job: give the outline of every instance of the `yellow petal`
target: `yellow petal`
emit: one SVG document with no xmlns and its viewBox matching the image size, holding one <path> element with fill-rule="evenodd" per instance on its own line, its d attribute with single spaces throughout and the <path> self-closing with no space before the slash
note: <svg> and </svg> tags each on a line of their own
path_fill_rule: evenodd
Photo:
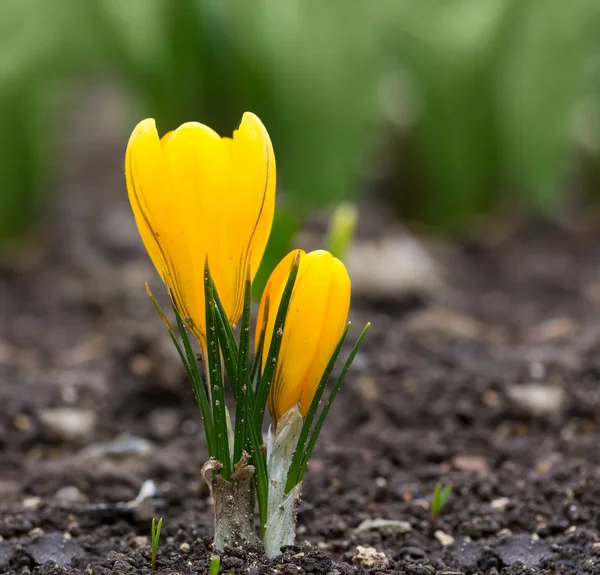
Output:
<svg viewBox="0 0 600 575">
<path fill-rule="evenodd" d="M 302 384 L 315 354 L 318 343 L 322 320 L 328 299 L 331 280 L 332 256 L 324 251 L 319 254 L 314 252 L 306 255 L 301 261 L 298 276 L 298 280 L 293 292 L 284 330 L 276 374 L 272 383 L 273 404 L 276 420 L 280 417 L 291 407 L 300 401 L 303 389 Z"/>
<path fill-rule="evenodd" d="M 161 144 L 161 145 L 163 148 L 170 139 L 174 132 L 174 130 L 171 130 L 163 135 L 160 140 Z"/>
<path fill-rule="evenodd" d="M 160 240 L 161 222 L 156 216 L 160 214 L 160 208 L 157 204 L 166 193 L 169 185 L 165 169 L 165 163 L 154 120 L 146 119 L 139 123 L 133 131 L 127 145 L 125 168 L 128 193 L 138 230 L 145 246 L 160 276 L 166 281 L 168 264 L 168 260 Z"/>
<path fill-rule="evenodd" d="M 258 117 L 248 111 L 243 117 L 239 129 L 234 132 L 233 139 L 222 138 L 230 153 L 231 178 L 230 187 L 227 191 L 227 206 L 222 223 L 221 240 L 222 284 L 223 292 L 219 291 L 224 306 L 227 311 L 231 322 L 236 323 L 241 314 L 243 305 L 243 290 L 247 267 L 250 266 L 251 278 L 255 277 L 267 244 L 273 221 L 275 203 L 276 167 L 272 145 L 266 129 Z"/>
<path fill-rule="evenodd" d="M 176 271 L 180 298 L 185 304 L 187 315 L 191 318 L 193 331 L 196 335 L 205 333 L 204 289 L 204 265 L 207 253 L 213 278 L 220 295 L 222 291 L 220 272 L 223 263 L 219 259 L 219 235 L 221 231 L 221 221 L 227 208 L 226 193 L 229 183 L 229 157 L 226 146 L 215 132 L 202 124 L 190 122 L 182 125 L 173 133 L 164 146 L 164 151 L 173 188 L 167 191 L 166 202 L 170 207 L 162 214 L 168 233 L 165 241 L 169 243 L 166 249 L 173 261 L 173 266 Z"/>
<path fill-rule="evenodd" d="M 332 276 L 328 299 L 325 309 L 325 313 L 321 321 L 319 342 L 316 347 L 316 352 L 306 374 L 302 385 L 301 406 L 301 412 L 304 417 L 308 412 L 318 385 L 328 363 L 339 341 L 346 326 L 351 296 L 351 283 L 345 267 L 340 260 L 333 258 Z"/>
</svg>

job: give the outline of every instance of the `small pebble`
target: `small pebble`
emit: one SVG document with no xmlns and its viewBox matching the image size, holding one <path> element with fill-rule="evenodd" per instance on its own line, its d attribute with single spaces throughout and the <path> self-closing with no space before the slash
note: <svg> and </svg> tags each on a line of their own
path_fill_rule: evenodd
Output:
<svg viewBox="0 0 600 575">
<path fill-rule="evenodd" d="M 390 297 L 397 298 L 407 294 L 437 292 L 442 286 L 441 271 L 436 261 L 416 238 L 399 232 L 380 241 L 360 242 L 354 243 L 348 251 L 346 264 L 353 283 L 353 289 L 358 294 L 369 297 L 380 298 Z"/>
<path fill-rule="evenodd" d="M 549 415 L 558 411 L 562 408 L 564 401 L 564 389 L 555 385 L 550 385 L 542 383 L 530 383 L 521 385 L 515 385 L 508 388 L 508 395 L 515 405 L 522 409 L 533 416 L 541 417 Z"/>
<path fill-rule="evenodd" d="M 500 404 L 500 397 L 498 393 L 494 390 L 487 390 L 482 394 L 482 399 L 483 403 L 489 407 L 494 407 Z"/>
<path fill-rule="evenodd" d="M 502 497 L 500 498 L 494 499 L 490 504 L 493 509 L 498 510 L 504 511 L 510 502 L 510 499 L 506 497 Z"/>
<path fill-rule="evenodd" d="M 142 354 L 136 354 L 129 362 L 129 368 L 132 373 L 138 377 L 142 377 L 146 375 L 151 371 L 152 367 L 152 363 L 150 359 L 146 355 Z"/>
<path fill-rule="evenodd" d="M 387 556 L 382 552 L 378 552 L 374 547 L 365 547 L 358 545 L 351 561 L 355 564 L 365 568 L 382 567 L 386 566 L 389 562 Z"/>
<path fill-rule="evenodd" d="M 149 538 L 146 536 L 136 536 L 130 539 L 129 545 L 134 549 L 138 549 L 140 548 L 147 547 L 149 544 Z"/>
<path fill-rule="evenodd" d="M 16 429 L 20 431 L 29 431 L 33 426 L 31 418 L 26 414 L 21 413 L 16 415 L 13 420 L 13 424 Z"/>
<path fill-rule="evenodd" d="M 190 547 L 189 543 L 185 542 L 184 542 L 180 544 L 180 549 L 183 553 L 187 553 L 190 551 Z"/>
<path fill-rule="evenodd" d="M 41 410 L 38 414 L 38 419 L 47 432 L 58 437 L 64 441 L 71 441 L 80 439 L 89 435 L 95 429 L 97 420 L 97 415 L 95 411 L 86 409 L 79 409 L 71 407 L 65 407 L 61 408 L 49 408 Z"/>
<path fill-rule="evenodd" d="M 54 499 L 59 502 L 65 504 L 84 504 L 88 502 L 88 498 L 75 486 L 65 486 L 57 491 L 54 496 Z"/>
<path fill-rule="evenodd" d="M 454 537 L 451 536 L 440 530 L 436 530 L 434 534 L 435 538 L 439 541 L 442 546 L 445 547 L 451 546 L 454 542 L 455 541 Z"/>
<path fill-rule="evenodd" d="M 23 500 L 22 504 L 26 509 L 31 510 L 33 511 L 38 509 L 42 501 L 40 497 L 30 497 Z"/>
<path fill-rule="evenodd" d="M 384 477 L 377 477 L 375 480 L 375 485 L 380 488 L 383 488 L 387 486 L 388 482 L 386 478 Z"/>
<path fill-rule="evenodd" d="M 482 477 L 487 477 L 491 473 L 486 459 L 482 456 L 466 454 L 462 454 L 460 455 L 456 455 L 452 460 L 452 464 L 455 469 L 462 471 L 477 473 Z"/>
</svg>

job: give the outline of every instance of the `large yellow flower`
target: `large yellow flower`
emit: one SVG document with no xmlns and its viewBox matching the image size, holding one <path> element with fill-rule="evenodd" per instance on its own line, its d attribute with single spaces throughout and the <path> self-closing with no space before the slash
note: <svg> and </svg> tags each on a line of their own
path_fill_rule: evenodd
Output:
<svg viewBox="0 0 600 575">
<path fill-rule="evenodd" d="M 255 340 L 258 342 L 262 327 L 265 307 L 268 298 L 269 306 L 264 345 L 263 370 L 266 362 L 276 316 L 292 263 L 296 255 L 300 255 L 298 274 L 290 302 L 283 334 L 278 362 L 268 400 L 268 408 L 275 423 L 292 406 L 299 403 L 302 416 L 306 416 L 323 373 L 340 339 L 346 325 L 350 302 L 351 290 L 350 280 L 343 264 L 328 252 L 319 250 L 307 254 L 301 250 L 296 250 L 287 255 L 273 271 L 263 294 L 260 306 Z"/>
<path fill-rule="evenodd" d="M 137 125 L 129 140 L 126 156 L 126 178 L 129 197 L 139 232 L 156 269 L 173 295 L 182 315 L 197 338 L 203 341 L 205 337 L 204 267 L 207 256 L 213 279 L 230 322 L 236 323 L 242 313 L 244 284 L 248 265 L 253 279 L 260 264 L 272 226 L 275 202 L 276 170 L 273 148 L 267 131 L 256 115 L 246 112 L 232 138 L 221 137 L 209 127 L 195 122 L 188 122 L 159 139 L 154 119 L 145 119 Z"/>
</svg>

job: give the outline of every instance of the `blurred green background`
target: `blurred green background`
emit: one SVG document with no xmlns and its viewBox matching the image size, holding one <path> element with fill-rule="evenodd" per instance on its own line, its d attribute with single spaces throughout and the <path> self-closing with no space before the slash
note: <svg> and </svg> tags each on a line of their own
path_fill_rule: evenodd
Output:
<svg viewBox="0 0 600 575">
<path fill-rule="evenodd" d="M 538 213 L 553 213 L 572 200 L 576 188 L 579 200 L 598 202 L 600 179 L 600 2 L 593 0 L 2 0 L 0 7 L 0 238 L 21 235 L 42 211 L 51 189 L 59 113 L 71 88 L 100 74 L 116 79 L 132 96 L 130 126 L 146 115 L 155 117 L 162 132 L 193 118 L 229 134 L 246 109 L 256 112 L 267 126 L 275 144 L 281 192 L 275 229 L 269 251 L 269 262 L 282 255 L 307 214 L 353 200 L 376 179 L 402 219 L 459 234 L 480 217 L 509 204 Z"/>
</svg>

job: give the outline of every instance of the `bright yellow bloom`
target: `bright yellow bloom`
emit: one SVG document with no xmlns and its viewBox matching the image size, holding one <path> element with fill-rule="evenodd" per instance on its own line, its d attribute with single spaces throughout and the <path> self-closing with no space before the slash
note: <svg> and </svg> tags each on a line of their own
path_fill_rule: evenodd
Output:
<svg viewBox="0 0 600 575">
<path fill-rule="evenodd" d="M 257 343 L 262 328 L 264 307 L 268 296 L 269 302 L 268 318 L 265 334 L 263 361 L 263 370 L 266 362 L 276 316 L 291 266 L 296 255 L 300 254 L 298 274 L 289 306 L 281 344 L 279 358 L 268 401 L 268 407 L 273 419 L 276 423 L 288 409 L 298 403 L 303 417 L 307 414 L 320 380 L 345 328 L 350 304 L 351 286 L 347 272 L 343 264 L 328 252 L 319 250 L 307 254 L 301 250 L 295 250 L 287 255 L 273 271 L 263 294 L 260 306 L 255 339 Z"/>
<path fill-rule="evenodd" d="M 209 127 L 195 122 L 188 122 L 159 139 L 154 119 L 145 119 L 137 125 L 129 140 L 126 156 L 126 178 L 129 197 L 139 232 L 156 269 L 176 300 L 182 315 L 195 335 L 202 341 L 205 337 L 204 266 L 207 255 L 212 276 L 230 323 L 236 323 L 242 313 L 244 284 L 248 266 L 254 279 L 266 246 L 274 216 L 276 177 L 275 159 L 269 135 L 257 116 L 246 112 L 232 138 L 221 137 Z"/>
</svg>

